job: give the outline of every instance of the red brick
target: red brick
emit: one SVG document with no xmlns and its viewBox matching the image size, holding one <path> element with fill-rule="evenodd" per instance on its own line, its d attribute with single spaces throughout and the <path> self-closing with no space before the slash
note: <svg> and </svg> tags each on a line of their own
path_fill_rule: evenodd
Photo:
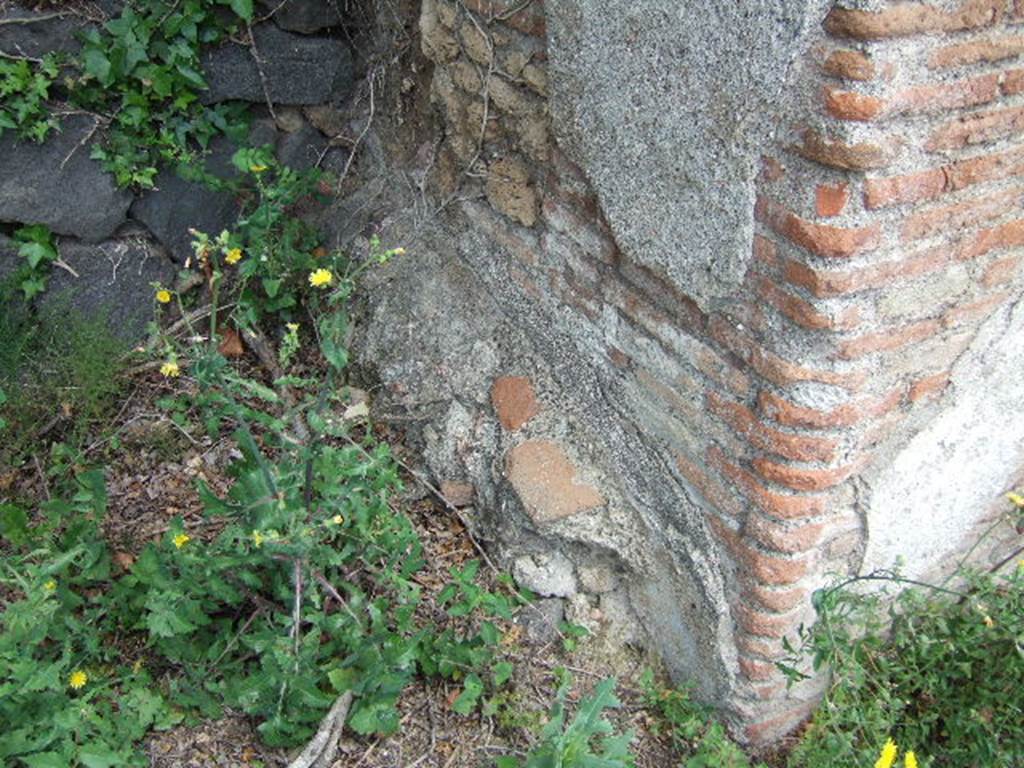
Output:
<svg viewBox="0 0 1024 768">
<path fill-rule="evenodd" d="M 773 743 L 795 730 L 810 717 L 816 706 L 817 702 L 800 702 L 792 705 L 787 711 L 746 726 L 743 732 L 744 741 L 753 746 Z M 778 706 L 771 708 L 773 713 L 778 711 Z"/>
<path fill-rule="evenodd" d="M 727 490 L 717 479 L 712 477 L 705 469 L 683 454 L 677 452 L 675 456 L 677 468 L 690 484 L 694 486 L 707 502 L 719 510 L 737 519 L 744 515 L 744 505 L 733 493 Z"/>
<path fill-rule="evenodd" d="M 708 450 L 709 461 L 745 491 L 758 508 L 770 516 L 786 520 L 795 520 L 822 515 L 833 510 L 835 503 L 834 497 L 830 494 L 801 494 L 776 491 L 768 488 L 753 474 L 728 461 L 720 449 L 713 447 Z"/>
<path fill-rule="evenodd" d="M 843 296 L 870 289 L 889 285 L 894 281 L 913 277 L 942 269 L 954 258 L 955 253 L 950 246 L 942 246 L 915 253 L 904 258 L 854 270 L 825 270 L 817 269 L 795 261 L 787 260 L 783 265 L 782 273 L 785 280 L 805 289 L 815 296 L 821 298 Z"/>
<path fill-rule="evenodd" d="M 1024 107 L 1013 107 L 966 115 L 945 124 L 934 131 L 926 145 L 929 151 L 960 148 L 993 141 L 1018 135 L 1024 128 Z"/>
<path fill-rule="evenodd" d="M 901 238 L 904 243 L 946 232 L 959 233 L 960 230 L 981 224 L 1004 215 L 1014 208 L 1019 206 L 1024 198 L 1024 189 L 1014 188 L 980 198 L 949 205 L 934 207 L 908 217 L 901 229 Z"/>
<path fill-rule="evenodd" d="M 781 387 L 787 387 L 797 383 L 809 381 L 830 384 L 852 390 L 858 389 L 865 381 L 866 375 L 863 371 L 843 372 L 807 368 L 795 364 L 761 347 L 755 340 L 739 329 L 726 317 L 715 315 L 709 321 L 708 330 L 712 338 L 733 354 L 751 366 L 760 376 Z"/>
<path fill-rule="evenodd" d="M 943 168 L 936 168 L 925 171 L 885 178 L 867 179 L 864 185 L 864 198 L 866 208 L 873 209 L 935 197 L 947 190 L 947 177 Z"/>
<path fill-rule="evenodd" d="M 765 549 L 790 554 L 796 554 L 810 551 L 816 547 L 828 530 L 832 527 L 831 523 L 817 522 L 788 526 L 775 519 L 754 513 L 750 515 L 743 532 Z"/>
<path fill-rule="evenodd" d="M 909 397 L 910 401 L 915 403 L 926 398 L 930 399 L 936 397 L 942 393 L 948 385 L 950 378 L 950 373 L 947 371 L 923 378 L 916 381 L 911 385 L 909 392 Z"/>
<path fill-rule="evenodd" d="M 838 78 L 860 81 L 868 81 L 874 79 L 876 72 L 876 68 L 870 59 L 864 54 L 858 51 L 850 50 L 835 50 L 824 61 L 823 67 L 826 73 Z"/>
<path fill-rule="evenodd" d="M 932 53 L 928 61 L 929 68 L 942 69 L 978 63 L 990 63 L 1014 57 L 1024 52 L 1024 36 L 1014 35 L 943 46 Z"/>
<path fill-rule="evenodd" d="M 1000 95 L 1000 74 L 990 74 L 977 77 L 943 83 L 922 85 L 909 88 L 897 93 L 886 106 L 886 116 L 901 114 L 911 114 L 956 109 L 979 105 L 993 101 Z"/>
<path fill-rule="evenodd" d="M 882 145 L 868 142 L 861 142 L 850 144 L 838 139 L 830 138 L 812 130 L 807 130 L 803 133 L 801 143 L 791 147 L 794 152 L 807 159 L 825 166 L 846 170 L 863 171 L 884 168 L 892 162 L 891 151 Z"/>
<path fill-rule="evenodd" d="M 787 433 L 762 424 L 751 410 L 742 404 L 730 401 L 710 391 L 707 395 L 708 406 L 711 412 L 723 419 L 738 435 L 746 439 L 755 447 L 788 459 L 799 461 L 832 461 L 838 448 L 837 442 L 831 438 Z"/>
<path fill-rule="evenodd" d="M 817 216 L 825 218 L 837 216 L 842 213 L 849 199 L 849 190 L 846 182 L 834 185 L 818 185 L 816 189 L 816 195 L 815 199 Z"/>
<path fill-rule="evenodd" d="M 782 425 L 813 429 L 836 429 L 855 426 L 864 422 L 876 419 L 897 407 L 902 399 L 902 389 L 894 389 L 888 393 L 859 399 L 827 411 L 796 405 L 770 392 L 762 391 L 759 397 L 759 408 L 766 415 Z"/>
<path fill-rule="evenodd" d="M 930 337 L 938 333 L 941 329 L 940 323 L 935 320 L 922 320 L 900 327 L 883 330 L 840 342 L 838 346 L 838 354 L 841 359 L 851 360 L 875 353 L 896 350 Z"/>
<path fill-rule="evenodd" d="M 870 179 L 865 182 L 865 205 L 872 209 L 903 203 L 931 199 L 945 193 L 958 191 L 976 184 L 998 180 L 1024 174 L 1024 149 L 1018 148 L 1007 151 L 963 160 L 944 166 L 895 177 Z"/>
<path fill-rule="evenodd" d="M 802 609 L 793 611 L 787 614 L 779 614 L 763 612 L 743 604 L 733 607 L 733 616 L 739 628 L 751 635 L 764 638 L 779 639 L 795 632 L 801 622 L 806 616 L 806 611 Z"/>
<path fill-rule="evenodd" d="M 961 257 L 965 259 L 976 258 L 992 251 L 1024 245 L 1024 219 L 1018 219 L 978 233 L 969 245 L 962 250 Z"/>
<path fill-rule="evenodd" d="M 778 668 L 773 664 L 741 655 L 738 658 L 738 665 L 741 675 L 748 680 L 757 681 L 770 681 L 778 678 L 781 674 Z"/>
<path fill-rule="evenodd" d="M 824 27 L 832 36 L 863 40 L 878 40 L 916 35 L 935 32 L 949 32 L 986 27 L 995 24 L 1002 16 L 1005 0 L 965 0 L 957 8 L 946 10 L 929 4 L 905 2 L 894 4 L 879 12 L 833 8 L 826 18 Z"/>
<path fill-rule="evenodd" d="M 735 639 L 737 649 L 746 655 L 770 661 L 780 660 L 786 657 L 788 653 L 777 639 L 767 638 L 751 635 L 741 632 L 736 632 Z M 782 594 L 797 593 L 807 594 L 806 590 L 798 589 L 786 589 Z M 776 612 L 783 613 L 791 609 Z M 791 608 L 800 602 L 796 601 Z"/>
<path fill-rule="evenodd" d="M 694 354 L 691 361 L 700 372 L 716 383 L 738 396 L 743 397 L 749 393 L 751 386 L 749 377 L 724 358 L 708 347 L 700 345 Z"/>
<path fill-rule="evenodd" d="M 960 306 L 949 309 L 943 316 L 943 323 L 948 329 L 962 324 L 973 322 L 986 317 L 1007 300 L 1012 294 L 1008 291 L 1001 291 L 994 294 Z"/>
<path fill-rule="evenodd" d="M 1024 90 L 1024 69 L 1006 70 L 1000 83 L 1001 93 L 1005 96 L 1013 96 L 1021 94 Z"/>
<path fill-rule="evenodd" d="M 878 98 L 870 95 L 840 89 L 827 85 L 824 91 L 824 102 L 827 113 L 833 117 L 843 120 L 862 122 L 868 122 L 879 116 L 886 108 L 885 102 Z"/>
<path fill-rule="evenodd" d="M 881 232 L 878 224 L 860 228 L 844 228 L 810 222 L 800 218 L 780 205 L 764 197 L 759 197 L 755 210 L 756 218 L 790 241 L 819 256 L 841 258 L 856 255 L 875 248 L 879 244 Z"/>
<path fill-rule="evenodd" d="M 706 518 L 713 533 L 726 547 L 739 567 L 763 584 L 770 585 L 780 585 L 791 584 L 798 581 L 808 573 L 810 561 L 806 558 L 793 558 L 762 552 L 744 540 L 742 536 L 713 515 Z"/>
<path fill-rule="evenodd" d="M 987 288 L 1009 284 L 1013 282 L 1019 270 L 1021 260 L 1021 256 L 1015 255 L 996 260 L 987 266 L 981 280 L 983 286 Z"/>
<path fill-rule="evenodd" d="M 808 302 L 781 289 L 771 281 L 762 276 L 757 279 L 757 293 L 792 321 L 803 327 L 814 330 L 853 329 L 860 321 L 860 313 L 858 307 L 849 307 L 834 317 L 820 312 Z"/>
<path fill-rule="evenodd" d="M 756 260 L 768 266 L 774 266 L 777 262 L 777 253 L 778 249 L 775 243 L 768 239 L 760 235 L 754 235 L 752 253 Z"/>
<path fill-rule="evenodd" d="M 741 598 L 745 603 L 754 604 L 767 611 L 774 613 L 786 613 L 801 605 L 806 605 L 809 601 L 810 591 L 802 587 L 793 587 L 771 588 L 756 583 L 744 586 Z M 742 650 L 752 655 L 767 656 L 771 651 L 765 648 L 755 649 L 753 641 L 747 648 Z M 778 654 L 784 653 L 780 646 L 773 651 Z"/>
<path fill-rule="evenodd" d="M 863 466 L 862 459 L 840 467 L 824 468 L 799 467 L 780 463 L 761 457 L 752 460 L 753 467 L 764 479 L 794 490 L 803 491 L 822 491 L 839 485 L 858 472 Z"/>
</svg>

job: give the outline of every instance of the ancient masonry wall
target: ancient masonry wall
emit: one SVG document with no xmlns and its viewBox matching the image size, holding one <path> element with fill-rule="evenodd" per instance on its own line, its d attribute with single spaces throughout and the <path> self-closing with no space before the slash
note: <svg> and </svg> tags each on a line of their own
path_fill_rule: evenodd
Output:
<svg viewBox="0 0 1024 768">
<path fill-rule="evenodd" d="M 507 259 L 492 290 L 514 294 L 567 333 L 608 386 L 640 440 L 661 458 L 661 471 L 699 511 L 723 601 L 725 648 L 705 652 L 691 676 L 717 676 L 713 689 L 750 742 L 771 740 L 797 724 L 813 706 L 813 687 L 788 691 L 774 664 L 782 655 L 781 640 L 813 617 L 808 598 L 830 573 L 855 573 L 875 545 L 872 564 L 881 566 L 929 520 L 903 520 L 872 501 L 873 479 L 904 454 L 909 441 L 950 410 L 969 389 L 992 385 L 971 366 L 980 326 L 997 315 L 1019 339 L 1019 324 L 1011 316 L 1021 292 L 1024 90 L 1024 1 L 970 0 L 960 3 L 878 2 L 866 9 L 833 7 L 818 21 L 788 79 L 793 110 L 764 149 L 752 217 L 755 225 L 744 280 L 729 296 L 703 297 L 620 250 L 585 173 L 568 160 L 551 135 L 545 10 L 540 0 L 422 0 L 422 49 L 435 66 L 431 93 L 446 129 L 435 167 L 445 196 L 476 187 L 484 201 L 465 202 L 463 211 Z M 998 456 L 995 485 L 982 485 L 972 507 L 934 512 L 939 541 L 903 553 L 917 558 L 917 572 L 946 568 L 996 510 L 1000 494 L 1019 476 L 1024 456 L 1012 446 Z M 605 500 L 592 488 L 554 515 L 559 518 Z M 667 526 L 673 524 L 673 510 L 661 510 Z"/>
</svg>

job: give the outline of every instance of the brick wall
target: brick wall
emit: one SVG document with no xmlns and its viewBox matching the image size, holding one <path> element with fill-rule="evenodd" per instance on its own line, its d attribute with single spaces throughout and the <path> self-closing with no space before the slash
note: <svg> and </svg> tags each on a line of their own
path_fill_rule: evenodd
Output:
<svg viewBox="0 0 1024 768">
<path fill-rule="evenodd" d="M 729 677 L 722 697 L 751 742 L 770 740 L 796 725 L 811 710 L 813 689 L 787 690 L 773 663 L 782 656 L 782 639 L 811 617 L 809 595 L 829 574 L 856 571 L 866 535 L 855 500 L 859 479 L 889 448 L 926 420 L 950 381 L 950 370 L 986 318 L 1020 294 L 1024 185 L 1024 4 L 1017 0 L 967 0 L 957 3 L 891 2 L 876 11 L 831 9 L 793 79 L 796 109 L 773 146 L 765 146 L 754 217 L 756 230 L 743 290 L 709 305 L 620 252 L 586 179 L 549 138 L 544 6 L 505 0 L 423 0 L 423 49 L 435 65 L 432 95 L 445 128 L 435 173 L 441 197 L 487 201 L 465 203 L 462 211 L 507 254 L 509 285 L 495 286 L 540 304 L 614 386 L 634 427 L 663 458 L 667 473 L 698 506 L 717 551 L 732 627 L 731 648 L 719 649 Z"/>
</svg>

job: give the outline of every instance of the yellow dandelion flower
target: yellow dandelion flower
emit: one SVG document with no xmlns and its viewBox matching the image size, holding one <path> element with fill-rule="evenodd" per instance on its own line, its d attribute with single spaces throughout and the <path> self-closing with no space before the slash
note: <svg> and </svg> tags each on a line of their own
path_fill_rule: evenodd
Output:
<svg viewBox="0 0 1024 768">
<path fill-rule="evenodd" d="M 76 670 L 69 676 L 68 684 L 73 690 L 78 690 L 84 687 L 88 681 L 88 676 L 83 670 Z"/>
<path fill-rule="evenodd" d="M 400 248 L 396 248 L 391 251 L 392 254 L 398 256 L 405 255 L 406 251 L 403 247 L 398 247 Z"/>
<path fill-rule="evenodd" d="M 336 525 L 341 525 L 344 521 L 344 517 L 339 514 L 334 516 L 331 520 L 332 523 Z"/>
<path fill-rule="evenodd" d="M 995 626 L 995 621 L 988 615 L 984 615 L 983 621 L 986 627 L 990 629 Z"/>
<path fill-rule="evenodd" d="M 252 535 L 252 539 L 255 547 L 260 548 L 266 537 L 259 531 L 253 531 Z"/>
<path fill-rule="evenodd" d="M 1006 498 L 1012 503 L 1019 508 L 1024 508 L 1024 496 L 1014 492 L 1006 493 Z"/>
<path fill-rule="evenodd" d="M 161 289 L 156 292 L 155 297 L 158 302 L 162 304 L 167 304 L 172 300 L 172 296 L 171 292 L 166 289 Z"/>
<path fill-rule="evenodd" d="M 883 747 L 879 758 L 875 763 L 874 768 L 892 768 L 898 753 L 898 748 L 891 738 L 888 738 Z"/>
<path fill-rule="evenodd" d="M 180 374 L 180 367 L 175 361 L 167 361 L 160 367 L 160 373 L 164 376 L 169 378 L 178 377 Z"/>
<path fill-rule="evenodd" d="M 268 166 L 260 164 L 254 164 L 250 166 L 250 171 L 253 173 L 259 174 L 264 172 L 268 170 Z"/>
<path fill-rule="evenodd" d="M 242 259 L 243 254 L 240 248 L 232 248 L 227 251 L 225 258 L 226 263 L 234 265 Z"/>
<path fill-rule="evenodd" d="M 175 536 L 172 540 L 175 547 L 179 549 L 186 545 L 191 539 L 191 537 L 184 533 L 182 533 Z"/>
<path fill-rule="evenodd" d="M 311 286 L 316 287 L 330 285 L 333 280 L 333 274 L 327 269 L 320 268 L 309 274 L 309 282 Z"/>
<path fill-rule="evenodd" d="M 914 750 L 910 750 L 906 752 L 904 759 L 904 768 L 918 768 L 918 762 Z"/>
<path fill-rule="evenodd" d="M 57 588 L 57 583 L 54 579 L 50 579 L 44 583 L 43 588 L 48 592 L 54 592 Z"/>
<path fill-rule="evenodd" d="M 286 328 L 291 332 L 297 332 L 300 326 L 299 323 L 286 323 Z"/>
</svg>

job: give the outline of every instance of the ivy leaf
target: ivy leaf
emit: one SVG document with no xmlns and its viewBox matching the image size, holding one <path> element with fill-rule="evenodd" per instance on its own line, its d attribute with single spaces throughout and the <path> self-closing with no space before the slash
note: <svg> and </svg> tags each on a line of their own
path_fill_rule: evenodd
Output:
<svg viewBox="0 0 1024 768">
<path fill-rule="evenodd" d="M 94 75 L 101 84 L 106 85 L 110 85 L 111 63 L 107 56 L 100 50 L 92 48 L 85 51 L 84 58 L 85 69 L 88 74 Z"/>
<path fill-rule="evenodd" d="M 484 692 L 484 687 L 482 682 L 478 675 L 471 673 L 465 679 L 462 693 L 457 698 L 452 705 L 452 710 L 461 715 L 468 716 L 476 707 L 479 697 Z"/>
<path fill-rule="evenodd" d="M 230 0 L 230 7 L 238 16 L 247 22 L 251 22 L 253 17 L 253 4 L 252 0 Z"/>
</svg>

